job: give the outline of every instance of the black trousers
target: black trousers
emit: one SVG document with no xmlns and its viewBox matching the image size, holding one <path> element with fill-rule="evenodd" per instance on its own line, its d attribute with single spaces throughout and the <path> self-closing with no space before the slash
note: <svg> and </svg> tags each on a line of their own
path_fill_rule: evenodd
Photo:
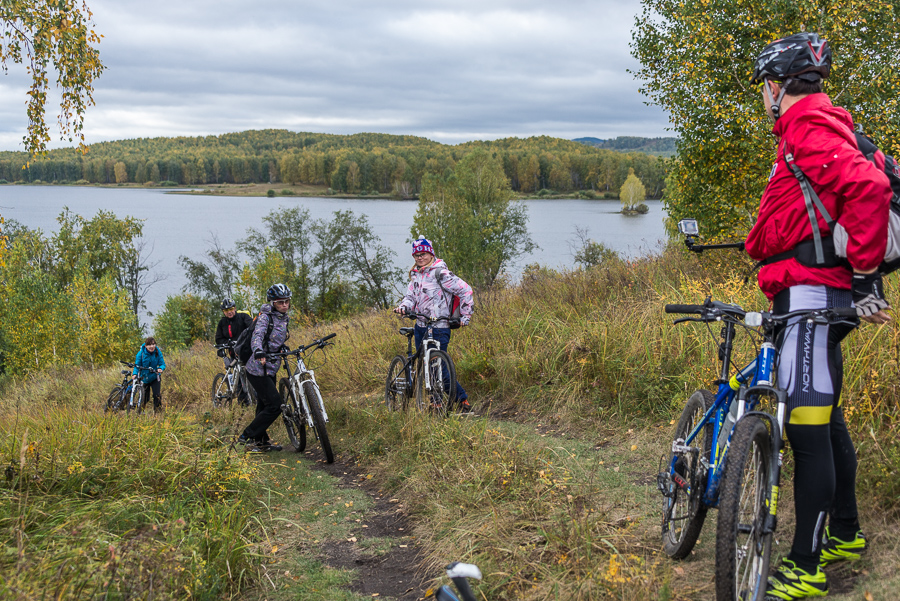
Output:
<svg viewBox="0 0 900 601">
<path fill-rule="evenodd" d="M 260 444 L 266 444 L 270 442 L 267 429 L 281 414 L 282 399 L 278 393 L 275 376 L 257 376 L 247 373 L 247 377 L 257 394 L 257 404 L 255 417 L 242 433 L 245 437 Z"/>
<path fill-rule="evenodd" d="M 162 406 L 161 401 L 161 382 L 159 378 L 149 383 L 142 383 L 142 392 L 145 396 L 152 391 L 153 402 L 154 410 L 157 411 L 161 410 Z"/>
</svg>

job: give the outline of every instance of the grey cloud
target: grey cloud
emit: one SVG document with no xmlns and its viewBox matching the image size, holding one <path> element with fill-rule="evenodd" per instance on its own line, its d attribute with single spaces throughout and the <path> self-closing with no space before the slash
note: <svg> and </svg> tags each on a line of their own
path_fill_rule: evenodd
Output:
<svg viewBox="0 0 900 601">
<path fill-rule="evenodd" d="M 161 0 L 150 5 L 134 0 L 96 0 L 90 3 L 104 37 L 100 54 L 109 68 L 96 85 L 96 106 L 89 110 L 84 134 L 91 141 L 131 137 L 216 134 L 250 128 L 271 127 L 339 133 L 367 131 L 421 135 L 442 141 L 457 142 L 478 137 L 545 135 L 561 136 L 666 135 L 667 118 L 660 109 L 646 106 L 628 69 L 638 67 L 629 53 L 630 30 L 640 2 L 561 0 L 552 4 L 528 0 L 393 1 L 307 1 L 271 0 L 262 2 Z M 23 94 L 12 102 L 0 96 L 0 113 L 18 116 L 17 125 L 24 132 Z M 6 132 L 0 131 L 0 148 L 9 148 Z"/>
</svg>

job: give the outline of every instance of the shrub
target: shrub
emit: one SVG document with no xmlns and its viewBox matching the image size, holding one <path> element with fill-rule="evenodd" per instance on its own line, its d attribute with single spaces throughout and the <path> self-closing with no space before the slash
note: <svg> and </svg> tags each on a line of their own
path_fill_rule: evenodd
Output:
<svg viewBox="0 0 900 601">
<path fill-rule="evenodd" d="M 282 188 L 281 195 L 286 196 L 291 196 L 295 194 L 293 190 L 289 189 L 283 189 Z"/>
<path fill-rule="evenodd" d="M 175 187 L 179 185 L 178 183 L 170 180 L 166 180 L 159 183 L 160 186 L 169 187 Z"/>
<path fill-rule="evenodd" d="M 31 183 L 35 185 L 43 185 L 44 183 L 43 181 L 39 179 L 36 179 L 31 182 Z"/>
<path fill-rule="evenodd" d="M 6 184 L 10 183 L 8 181 L 4 179 L 0 179 L 0 184 Z"/>
<path fill-rule="evenodd" d="M 268 191 L 267 189 L 266 196 L 269 198 L 274 198 L 276 194 L 274 190 L 273 189 L 269 189 Z"/>
<path fill-rule="evenodd" d="M 90 185 L 90 183 L 88 180 L 84 179 L 80 179 L 76 181 L 75 180 L 75 185 Z"/>
<path fill-rule="evenodd" d="M 555 193 L 551 190 L 544 188 L 542 188 L 542 189 L 538 191 L 537 196 L 541 197 L 545 197 L 553 194 Z"/>
</svg>

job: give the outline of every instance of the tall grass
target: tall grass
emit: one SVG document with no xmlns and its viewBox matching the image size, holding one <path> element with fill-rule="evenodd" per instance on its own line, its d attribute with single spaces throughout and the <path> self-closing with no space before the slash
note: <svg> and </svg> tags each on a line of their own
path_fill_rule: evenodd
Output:
<svg viewBox="0 0 900 601">
<path fill-rule="evenodd" d="M 695 324 L 673 325 L 674 316 L 663 313 L 665 303 L 700 303 L 707 296 L 752 310 L 768 310 L 768 302 L 758 289 L 753 278 L 743 281 L 748 266 L 729 264 L 716 257 L 700 259 L 672 247 L 660 256 L 631 261 L 611 261 L 598 268 L 561 273 L 541 268 L 528 268 L 520 286 L 478 294 L 472 326 L 454 331 L 450 349 L 461 382 L 483 406 L 531 413 L 583 431 L 655 417 L 671 418 L 677 415 L 694 389 L 702 387 L 716 390 L 718 327 Z M 883 326 L 863 325 L 843 342 L 845 379 L 842 400 L 851 426 L 856 430 L 863 462 L 862 485 L 888 507 L 896 507 L 900 489 L 900 336 L 896 322 Z M 390 312 L 361 316 L 332 325 L 293 333 L 297 344 L 334 330 L 339 335 L 319 373 L 319 380 L 329 392 L 365 391 L 380 395 L 390 356 L 405 352 L 405 338 L 397 334 L 397 327 L 412 324 Z M 748 361 L 756 351 L 754 338 L 738 335 L 734 362 Z M 886 280 L 887 295 L 900 308 L 900 295 L 896 275 Z"/>
<path fill-rule="evenodd" d="M 220 432 L 198 413 L 184 410 L 185 398 L 196 404 L 197 394 L 189 389 L 200 357 L 187 353 L 170 361 L 176 375 L 167 377 L 163 385 L 167 409 L 165 416 L 103 414 L 102 401 L 117 378 L 113 370 L 51 373 L 6 390 L 0 405 L 0 457 L 6 470 L 0 480 L 0 530 L 3 542 L 0 565 L 0 597 L 21 599 L 144 598 L 228 598 L 258 577 L 254 554 L 258 485 L 255 463 L 227 450 Z M 201 379 L 209 383 L 207 368 Z"/>
</svg>

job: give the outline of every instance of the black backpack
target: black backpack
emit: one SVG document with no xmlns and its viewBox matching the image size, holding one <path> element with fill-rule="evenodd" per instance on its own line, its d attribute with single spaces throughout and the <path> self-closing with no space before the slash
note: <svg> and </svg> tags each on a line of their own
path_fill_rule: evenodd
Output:
<svg viewBox="0 0 900 601">
<path fill-rule="evenodd" d="M 756 268 L 790 258 L 794 258 L 803 265 L 810 267 L 833 267 L 847 265 L 846 252 L 848 236 L 843 227 L 830 215 L 805 175 L 795 162 L 791 152 L 785 152 L 786 163 L 800 183 L 813 233 L 813 238 L 799 243 L 795 248 L 768 258 L 758 263 Z M 884 154 L 884 172 L 888 178 L 892 192 L 890 207 L 885 258 L 879 268 L 880 274 L 888 274 L 900 268 L 900 166 L 892 156 Z M 854 132 L 859 151 L 875 165 L 875 155 L 879 149 L 871 139 L 861 132 Z M 815 210 L 824 218 L 832 233 L 828 236 L 822 236 L 819 229 Z"/>
<path fill-rule="evenodd" d="M 244 329 L 237 338 L 234 345 L 233 350 L 238 359 L 242 364 L 246 364 L 252 356 L 252 338 L 259 317 L 259 313 L 252 321 L 250 326 Z M 263 348 L 266 349 L 274 324 L 273 320 L 270 316 L 263 340 Z"/>
</svg>

